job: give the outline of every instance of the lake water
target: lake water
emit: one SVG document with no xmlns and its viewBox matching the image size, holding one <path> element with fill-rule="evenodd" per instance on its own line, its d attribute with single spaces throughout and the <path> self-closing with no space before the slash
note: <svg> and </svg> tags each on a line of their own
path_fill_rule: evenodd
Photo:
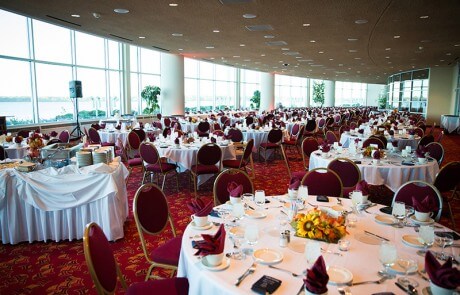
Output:
<svg viewBox="0 0 460 295">
<path fill-rule="evenodd" d="M 0 116 L 14 116 L 15 119 L 20 120 L 30 120 L 33 118 L 32 107 L 32 102 L 16 102 L 14 103 L 0 102 Z M 58 115 L 62 115 L 74 112 L 74 107 L 72 102 L 40 102 L 38 106 L 40 114 L 40 119 L 53 119 Z M 93 110 L 94 108 L 92 102 L 79 102 L 79 111 L 84 110 Z"/>
</svg>

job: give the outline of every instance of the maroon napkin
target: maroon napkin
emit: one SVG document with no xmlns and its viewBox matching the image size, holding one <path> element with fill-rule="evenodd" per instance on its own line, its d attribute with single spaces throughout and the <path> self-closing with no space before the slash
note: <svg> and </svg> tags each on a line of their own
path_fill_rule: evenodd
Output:
<svg viewBox="0 0 460 295">
<path fill-rule="evenodd" d="M 199 250 L 194 254 L 196 255 L 205 256 L 213 254 L 218 254 L 223 253 L 224 248 L 225 244 L 226 232 L 223 224 L 221 224 L 218 230 L 215 235 L 202 234 L 203 240 L 197 241 L 194 247 Z"/>
<path fill-rule="evenodd" d="M 155 134 L 153 133 L 147 133 L 147 135 L 150 141 L 153 142 L 155 141 Z"/>
<path fill-rule="evenodd" d="M 330 146 L 327 141 L 324 141 L 321 145 L 320 147 L 322 151 L 322 152 L 326 153 L 330 151 Z"/>
<path fill-rule="evenodd" d="M 398 141 L 396 140 L 391 142 L 393 146 L 394 147 L 398 147 Z"/>
<path fill-rule="evenodd" d="M 420 145 L 419 145 L 416 150 L 415 152 L 418 158 L 425 158 L 425 153 L 426 155 L 427 151 L 425 147 L 426 146 Z"/>
<path fill-rule="evenodd" d="M 328 291 L 327 284 L 329 280 L 329 276 L 328 276 L 324 260 L 320 255 L 314 264 L 311 269 L 307 269 L 307 275 L 304 281 L 307 290 L 313 293 L 318 294 L 322 294 Z"/>
<path fill-rule="evenodd" d="M 298 189 L 300 185 L 300 180 L 296 177 L 292 177 L 294 178 L 291 178 L 289 186 L 289 190 L 298 190 Z"/>
<path fill-rule="evenodd" d="M 16 136 L 14 140 L 15 142 L 15 143 L 19 144 L 22 143 L 23 139 L 23 137 L 21 136 Z"/>
<path fill-rule="evenodd" d="M 452 258 L 450 258 L 442 265 L 438 262 L 434 255 L 428 250 L 425 257 L 425 268 L 428 275 L 432 283 L 440 287 L 451 290 L 455 289 L 459 286 L 460 282 L 460 270 L 459 270 L 452 266 Z"/>
<path fill-rule="evenodd" d="M 432 212 L 437 212 L 439 208 L 438 207 L 433 197 L 429 195 L 427 195 L 421 202 L 417 200 L 413 195 L 412 198 L 412 204 L 415 210 L 419 212 L 425 212 L 423 213 Z"/>
<path fill-rule="evenodd" d="M 213 201 L 209 201 L 208 203 L 203 203 L 205 202 L 201 199 L 192 199 L 191 202 L 187 203 L 187 207 L 198 217 L 203 217 L 209 215 L 213 208 Z"/>
<path fill-rule="evenodd" d="M 227 190 L 229 193 L 230 197 L 240 197 L 243 191 L 243 186 L 241 185 L 236 184 L 238 183 L 231 181 L 227 186 Z"/>
<path fill-rule="evenodd" d="M 373 159 L 379 160 L 381 157 L 380 151 L 378 149 L 374 151 L 372 155 Z"/>
<path fill-rule="evenodd" d="M 213 143 L 216 143 L 216 138 L 212 137 L 211 137 L 210 141 Z"/>
<path fill-rule="evenodd" d="M 55 137 L 59 134 L 55 131 L 51 131 L 50 134 L 51 137 Z"/>
<path fill-rule="evenodd" d="M 365 196 L 369 195 L 369 188 L 368 184 L 364 179 L 357 184 L 355 189 L 361 191 L 363 196 Z"/>
</svg>

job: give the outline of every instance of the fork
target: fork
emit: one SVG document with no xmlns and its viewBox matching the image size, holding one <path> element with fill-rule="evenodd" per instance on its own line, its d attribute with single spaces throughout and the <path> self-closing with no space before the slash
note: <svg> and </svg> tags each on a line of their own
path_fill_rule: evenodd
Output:
<svg viewBox="0 0 460 295">
<path fill-rule="evenodd" d="M 286 272 L 290 274 L 294 277 L 298 277 L 299 275 L 286 269 L 281 268 L 271 265 L 269 265 L 269 268 L 271 268 Z"/>
<path fill-rule="evenodd" d="M 384 282 L 384 281 L 388 279 L 389 278 L 385 276 L 379 279 L 380 280 L 376 280 L 364 281 L 355 283 L 351 282 L 347 285 L 352 286 L 353 286 L 365 284 L 380 284 Z"/>
<path fill-rule="evenodd" d="M 245 273 L 244 273 L 239 277 L 235 283 L 235 286 L 239 286 L 242 281 L 249 275 L 255 272 L 255 270 L 257 265 L 254 261 L 253 264 L 247 269 Z"/>
</svg>

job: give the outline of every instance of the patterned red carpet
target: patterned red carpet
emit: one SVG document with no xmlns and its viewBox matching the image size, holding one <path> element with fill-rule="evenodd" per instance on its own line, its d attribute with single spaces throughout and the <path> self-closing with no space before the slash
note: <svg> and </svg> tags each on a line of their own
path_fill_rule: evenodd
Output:
<svg viewBox="0 0 460 295">
<path fill-rule="evenodd" d="M 24 243 L 16 245 L 0 245 L 0 294 L 92 294 L 96 293 L 85 262 L 83 251 L 82 240 L 78 241 Z M 125 224 L 125 237 L 117 242 L 111 243 L 114 253 L 128 284 L 143 280 L 148 266 L 142 252 L 136 227 L 131 213 Z M 266 165 L 255 160 L 256 177 L 254 183 L 255 189 L 264 189 L 267 195 L 282 194 L 286 192 L 289 180 L 286 167 L 280 159 Z M 177 194 L 174 181 L 168 181 L 165 190 L 178 234 L 182 233 L 190 218 L 190 214 L 184 205 L 191 197 L 189 186 L 189 173 L 180 174 L 180 183 L 181 191 Z M 460 160 L 460 136 L 456 135 L 445 136 L 442 142 L 446 150 L 445 164 L 453 160 Z M 373 200 L 377 200 L 385 204 L 391 201 L 392 193 L 384 187 L 373 187 L 371 192 Z M 131 208 L 133 195 L 140 184 L 141 178 L 140 170 L 134 170 L 128 184 L 128 196 Z M 302 169 L 301 158 L 292 151 L 288 153 L 291 171 L 296 171 Z M 200 187 L 199 196 L 210 199 L 212 195 L 212 180 Z M 171 235 L 170 231 L 158 238 L 149 242 L 152 246 L 165 242 Z M 456 222 L 460 226 L 460 205 L 457 201 L 455 208 Z M 444 215 L 440 222 L 449 226 L 449 221 Z M 118 293 L 122 293 L 121 286 L 119 286 Z M 157 274 L 165 276 L 166 272 Z"/>
</svg>

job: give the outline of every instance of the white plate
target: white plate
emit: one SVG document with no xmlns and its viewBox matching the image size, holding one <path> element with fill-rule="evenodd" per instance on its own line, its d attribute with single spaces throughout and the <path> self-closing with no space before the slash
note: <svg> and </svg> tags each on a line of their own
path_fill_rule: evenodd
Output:
<svg viewBox="0 0 460 295">
<path fill-rule="evenodd" d="M 273 237 L 274 237 L 278 238 L 280 235 L 280 229 L 276 226 L 269 226 L 271 227 L 266 227 L 264 230 L 264 232 Z"/>
<path fill-rule="evenodd" d="M 398 222 L 393 216 L 385 215 L 376 215 L 375 217 L 375 221 L 378 223 L 388 225 L 392 225 L 397 223 Z"/>
<path fill-rule="evenodd" d="M 245 230 L 242 228 L 238 226 L 234 227 L 231 227 L 229 231 L 231 235 L 233 235 L 237 237 L 244 237 Z"/>
<path fill-rule="evenodd" d="M 327 270 L 327 272 L 329 276 L 329 283 L 337 285 L 343 284 L 347 284 L 353 280 L 353 275 L 348 269 L 338 266 L 329 266 Z"/>
<path fill-rule="evenodd" d="M 405 274 L 405 270 L 396 262 L 389 268 L 390 272 L 397 274 Z M 408 272 L 408 274 L 414 274 L 417 270 L 415 267 Z"/>
<path fill-rule="evenodd" d="M 340 212 L 347 211 L 346 208 L 340 205 L 333 205 L 335 206 L 331 206 L 331 209 L 335 211 Z"/>
<path fill-rule="evenodd" d="M 256 210 L 246 210 L 245 212 L 245 216 L 247 216 L 248 218 L 259 219 L 264 218 L 268 215 L 265 212 Z"/>
<path fill-rule="evenodd" d="M 382 241 L 382 240 L 376 237 L 370 235 L 362 234 L 356 234 L 355 237 L 357 240 L 363 243 L 371 245 L 380 245 Z"/>
<path fill-rule="evenodd" d="M 208 265 L 207 261 L 206 256 L 201 259 L 201 263 L 204 268 L 211 271 L 218 271 L 223 270 L 229 267 L 230 263 L 230 259 L 229 258 L 224 256 L 224 257 L 221 264 L 216 266 L 212 266 Z"/>
<path fill-rule="evenodd" d="M 403 243 L 409 246 L 419 248 L 424 248 L 424 244 L 421 242 L 419 237 L 415 235 L 403 235 L 402 238 Z"/>
<path fill-rule="evenodd" d="M 258 263 L 267 264 L 274 264 L 278 263 L 283 260 L 283 255 L 280 251 L 273 249 L 266 248 L 262 248 L 255 251 L 254 251 L 253 255 L 255 259 Z"/>
<path fill-rule="evenodd" d="M 293 251 L 298 253 L 302 253 L 303 254 L 305 250 L 306 240 L 297 239 L 293 239 L 288 245 L 288 248 Z"/>
<path fill-rule="evenodd" d="M 410 218 L 412 222 L 416 223 L 414 224 L 425 225 L 429 225 L 434 223 L 434 221 L 431 217 L 428 221 L 420 221 L 415 218 L 415 215 L 412 215 Z"/>
<path fill-rule="evenodd" d="M 206 230 L 211 228 L 212 227 L 212 223 L 208 221 L 208 223 L 203 226 L 197 226 L 193 220 L 190 225 L 193 229 L 200 230 Z"/>
</svg>

